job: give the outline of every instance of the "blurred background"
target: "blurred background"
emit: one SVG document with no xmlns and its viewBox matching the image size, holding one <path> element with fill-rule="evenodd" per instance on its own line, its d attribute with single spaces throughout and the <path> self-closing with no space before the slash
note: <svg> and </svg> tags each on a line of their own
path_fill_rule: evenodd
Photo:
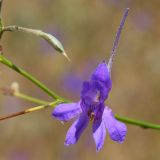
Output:
<svg viewBox="0 0 160 160">
<path fill-rule="evenodd" d="M 2 16 L 5 25 L 17 25 L 41 30 L 51 33 L 61 41 L 72 62 L 70 63 L 43 40 L 28 34 L 17 32 L 4 34 L 1 42 L 6 57 L 29 72 L 58 94 L 73 101 L 78 101 L 83 80 L 87 80 L 100 61 L 108 59 L 119 23 L 126 7 L 130 7 L 130 12 L 124 27 L 114 63 L 112 73 L 113 87 L 106 104 L 112 108 L 115 113 L 121 115 L 148 121 L 156 123 L 160 123 L 160 29 L 160 9 L 159 11 L 160 1 L 156 0 L 150 1 L 140 0 L 87 0 L 33 0 L 18 0 L 10 1 L 4 0 Z M 127 125 L 128 129 L 126 140 L 123 144 L 118 144 L 110 140 L 109 136 L 107 135 L 103 149 L 97 154 L 91 132 L 91 125 L 85 132 L 76 145 L 69 147 L 64 146 L 65 135 L 72 122 L 62 124 L 51 117 L 52 108 L 43 110 L 0 122 L 0 160 L 62 160 L 66 159 L 85 160 L 107 160 L 111 159 L 126 160 L 159 160 L 160 146 L 160 135 L 159 131 L 144 129 L 135 126 Z M 6 67 L 0 64 L 0 87 L 9 87 L 11 83 L 15 81 L 19 83 L 21 92 L 44 100 L 53 101 L 50 97 L 23 77 Z M 5 96 L 0 93 L 0 115 L 5 115 L 19 111 L 37 105 L 14 97 Z"/>
</svg>

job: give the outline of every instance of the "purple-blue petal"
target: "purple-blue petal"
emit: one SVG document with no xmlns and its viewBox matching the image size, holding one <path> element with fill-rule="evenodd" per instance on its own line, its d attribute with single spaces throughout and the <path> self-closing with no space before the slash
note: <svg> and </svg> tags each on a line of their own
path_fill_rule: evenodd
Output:
<svg viewBox="0 0 160 160">
<path fill-rule="evenodd" d="M 99 119 L 99 120 L 94 121 L 93 124 L 92 128 L 93 130 L 93 136 L 96 146 L 96 150 L 99 151 L 100 151 L 100 150 L 103 146 L 105 140 L 106 134 L 106 129 L 105 125 L 103 121 Z"/>
<path fill-rule="evenodd" d="M 104 61 L 100 63 L 97 67 L 93 73 L 91 77 L 91 80 L 94 80 L 103 82 L 109 90 L 111 89 L 112 85 L 112 84 L 109 72 L 107 67 L 107 63 Z"/>
<path fill-rule="evenodd" d="M 80 106 L 80 102 L 76 103 L 65 103 L 57 105 L 53 111 L 52 114 L 56 119 L 63 121 L 67 121 L 73 118 L 78 116 L 82 111 Z"/>
<path fill-rule="evenodd" d="M 105 121 L 105 125 L 109 133 L 111 139 L 120 143 L 122 143 L 125 139 L 127 131 L 127 128 L 125 124 L 121 122 L 116 119 L 115 118 L 113 114 L 111 109 L 107 107 L 105 107 L 103 114 L 103 118 L 102 116 L 104 123 Z"/>
<path fill-rule="evenodd" d="M 95 109 L 97 110 L 104 102 L 107 98 L 110 90 L 106 86 L 103 82 L 94 80 L 90 80 L 92 81 L 86 81 L 83 83 L 83 87 L 81 93 L 81 106 L 83 111 L 88 114 L 88 112 L 93 111 L 93 113 Z"/>
<path fill-rule="evenodd" d="M 75 144 L 77 142 L 85 128 L 86 128 L 89 122 L 89 121 L 88 117 L 84 114 L 82 113 L 79 118 L 75 121 L 69 129 L 66 136 L 65 145 L 68 145 L 66 146 L 73 144 Z"/>
</svg>

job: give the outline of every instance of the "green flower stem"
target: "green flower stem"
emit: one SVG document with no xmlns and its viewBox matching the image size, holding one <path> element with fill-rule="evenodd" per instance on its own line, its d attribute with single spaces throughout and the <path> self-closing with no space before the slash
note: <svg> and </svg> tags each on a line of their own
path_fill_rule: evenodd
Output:
<svg viewBox="0 0 160 160">
<path fill-rule="evenodd" d="M 37 104 L 44 105 L 48 104 L 50 102 L 44 101 L 43 100 L 30 96 L 29 96 L 25 94 L 19 92 L 15 92 L 14 94 L 13 92 L 13 96 L 17 97 L 18 98 L 24 99 L 25 100 L 30 101 Z"/>
<path fill-rule="evenodd" d="M 6 116 L 0 118 L 0 121 L 3 120 L 15 117 L 21 115 L 28 113 L 29 113 L 40 110 L 50 107 L 54 107 L 59 104 L 61 103 L 65 103 L 65 101 L 61 100 L 57 100 L 53 102 L 49 103 L 48 103 L 45 101 L 43 101 L 33 97 L 31 97 L 27 95 L 20 93 L 17 92 L 14 96 L 27 100 L 40 104 L 42 104 L 42 105 L 35 107 L 30 108 L 26 110 L 22 111 Z M 127 117 L 116 115 L 115 116 L 116 119 L 125 123 L 138 126 L 146 129 L 148 128 L 153 129 L 160 130 L 160 125 L 151 123 L 149 122 L 139 120 L 135 119 L 132 119 Z"/>
<path fill-rule="evenodd" d="M 132 124 L 130 125 L 135 125 L 141 127 L 145 129 L 149 129 L 147 128 L 153 129 L 160 130 L 160 125 L 151 123 L 149 122 L 139 120 L 135 119 L 132 119 L 127 117 L 116 115 L 115 114 L 116 119 L 125 123 Z"/>
<path fill-rule="evenodd" d="M 42 102 L 42 103 L 39 102 L 41 101 L 38 101 L 39 104 L 42 104 L 42 106 L 35 107 L 15 114 L 0 118 L 0 120 L 2 120 L 10 118 L 27 113 L 31 113 L 30 112 L 39 110 L 44 109 L 51 106 L 53 107 L 60 103 L 64 103 L 69 102 L 71 101 L 62 98 L 57 95 L 49 89 L 43 84 L 36 79 L 28 73 L 22 69 L 18 67 L 10 61 L 7 59 L 2 55 L 0 55 L 0 62 L 4 64 L 10 68 L 14 70 L 31 81 L 40 88 L 44 91 L 49 95 L 55 99 L 58 100 L 47 105 Z M 116 119 L 125 123 L 127 123 L 133 125 L 139 126 L 145 128 L 155 129 L 160 130 L 160 125 L 151 123 L 130 118 L 117 115 L 115 115 Z M 22 94 L 23 95 L 19 95 L 19 97 L 30 100 L 31 100 L 35 101 L 31 98 L 27 97 Z"/>
<path fill-rule="evenodd" d="M 27 95 L 22 93 L 18 90 L 16 90 L 12 88 L 7 88 L 1 87 L 0 90 L 1 93 L 2 91 L 2 94 L 12 96 L 26 100 L 37 104 L 44 105 L 50 103 L 50 102 L 39 99 L 32 96 Z"/>
<path fill-rule="evenodd" d="M 17 66 L 7 59 L 2 55 L 0 55 L 0 62 L 5 65 L 17 72 L 32 82 L 37 86 L 40 88 L 50 96 L 55 99 L 57 100 L 58 99 L 62 99 L 61 97 L 60 97 L 48 88 L 38 80 L 24 70 Z M 66 101 L 66 100 L 63 99 L 63 101 L 67 102 Z"/>
</svg>

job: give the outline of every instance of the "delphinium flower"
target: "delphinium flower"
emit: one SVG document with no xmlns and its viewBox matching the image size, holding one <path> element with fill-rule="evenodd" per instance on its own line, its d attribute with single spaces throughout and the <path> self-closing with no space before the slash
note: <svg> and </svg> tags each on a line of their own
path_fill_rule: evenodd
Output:
<svg viewBox="0 0 160 160">
<path fill-rule="evenodd" d="M 91 75 L 89 80 L 83 82 L 80 100 L 76 103 L 67 103 L 59 104 L 53 111 L 52 115 L 57 119 L 61 121 L 68 121 L 73 118 L 77 118 L 69 129 L 66 136 L 65 145 L 71 145 L 76 143 L 79 139 L 81 135 L 84 130 L 88 125 L 91 120 L 92 123 L 92 128 L 93 136 L 96 146 L 96 150 L 99 151 L 102 147 L 104 143 L 107 130 L 111 139 L 117 142 L 121 143 L 125 140 L 127 129 L 126 125 L 115 118 L 113 113 L 111 109 L 107 106 L 105 106 L 105 100 L 107 99 L 112 86 L 111 75 L 111 71 L 113 59 L 116 52 L 116 50 L 122 29 L 127 16 L 130 9 L 126 9 L 116 36 L 110 58 L 108 64 L 104 61 L 102 61 Z"/>
</svg>

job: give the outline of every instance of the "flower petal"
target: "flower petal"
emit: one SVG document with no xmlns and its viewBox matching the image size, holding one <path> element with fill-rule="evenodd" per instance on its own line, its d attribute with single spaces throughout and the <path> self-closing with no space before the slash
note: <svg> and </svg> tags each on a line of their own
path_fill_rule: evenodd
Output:
<svg viewBox="0 0 160 160">
<path fill-rule="evenodd" d="M 77 142 L 85 128 L 87 127 L 89 121 L 88 117 L 84 114 L 81 114 L 81 115 L 72 125 L 69 129 L 66 136 L 65 145 L 68 145 L 66 146 L 73 144 L 75 144 Z"/>
<path fill-rule="evenodd" d="M 79 115 L 82 111 L 80 106 L 80 102 L 76 103 L 66 103 L 60 104 L 57 106 L 56 107 L 53 111 L 52 114 L 56 119 L 63 121 L 67 121 Z"/>
<path fill-rule="evenodd" d="M 100 81 L 105 83 L 106 86 L 110 91 L 112 84 L 109 72 L 108 71 L 107 64 L 104 60 L 102 63 L 100 63 L 93 73 L 91 77 L 91 80 L 95 80 Z"/>
<path fill-rule="evenodd" d="M 127 129 L 127 128 L 125 124 L 121 122 L 116 119 L 115 118 L 113 114 L 111 109 L 107 107 L 105 107 L 103 114 L 103 120 L 105 123 L 106 128 L 107 128 L 111 139 L 120 143 L 121 143 L 125 140 Z"/>
<path fill-rule="evenodd" d="M 106 135 L 106 130 L 105 123 L 101 120 L 95 120 L 97 121 L 93 122 L 93 126 L 92 127 L 93 131 L 93 135 L 96 146 L 96 150 L 99 151 L 100 151 L 100 150 L 102 147 L 104 143 Z"/>
</svg>

